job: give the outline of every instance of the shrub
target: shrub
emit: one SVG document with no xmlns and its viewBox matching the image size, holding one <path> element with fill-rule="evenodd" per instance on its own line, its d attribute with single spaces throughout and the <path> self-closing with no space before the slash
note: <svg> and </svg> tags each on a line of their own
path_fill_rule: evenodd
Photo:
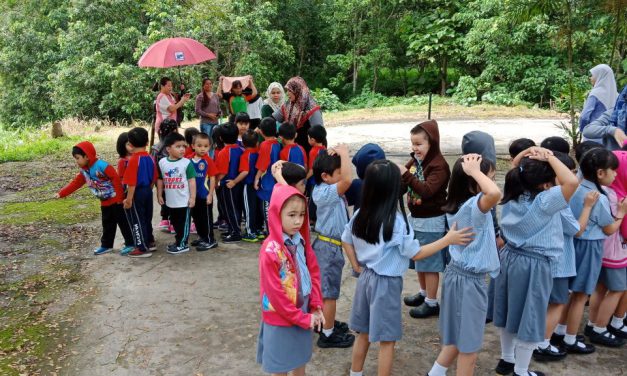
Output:
<svg viewBox="0 0 627 376">
<path fill-rule="evenodd" d="M 344 109 L 344 105 L 340 101 L 337 95 L 334 94 L 330 89 L 326 88 L 316 89 L 312 91 L 312 95 L 319 106 L 320 104 L 322 111 L 329 111 L 333 112 L 338 111 Z"/>
<path fill-rule="evenodd" d="M 469 76 L 461 76 L 454 93 L 453 98 L 456 102 L 467 106 L 471 105 L 477 101 L 477 80 Z"/>
</svg>

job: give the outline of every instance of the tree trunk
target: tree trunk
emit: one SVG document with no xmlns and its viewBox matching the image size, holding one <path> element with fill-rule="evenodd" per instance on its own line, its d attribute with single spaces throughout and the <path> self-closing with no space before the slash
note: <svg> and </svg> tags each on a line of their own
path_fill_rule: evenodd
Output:
<svg viewBox="0 0 627 376">
<path fill-rule="evenodd" d="M 301 43 L 301 44 L 299 47 L 299 52 L 300 56 L 299 63 L 298 72 L 298 76 L 302 76 L 301 71 L 302 73 L 302 68 L 304 63 L 305 55 L 305 48 L 303 43 Z"/>
<path fill-rule="evenodd" d="M 618 72 L 620 68 L 620 59 L 616 59 L 616 66 L 614 66 L 614 58 L 617 47 L 618 41 L 618 37 L 621 31 L 621 20 L 623 13 L 622 6 L 624 1 L 619 0 L 615 0 L 616 16 L 614 32 L 612 46 L 612 51 L 610 57 L 610 63 L 609 65 L 613 67 L 614 72 Z"/>
<path fill-rule="evenodd" d="M 567 40 L 568 63 L 569 79 L 568 77 L 569 85 L 569 98 L 570 104 L 569 108 L 571 125 L 574 130 L 577 126 L 575 117 L 574 88 L 573 58 L 573 43 L 572 39 L 573 35 L 572 22 L 572 9 L 570 0 L 566 0 L 567 21 L 568 25 L 567 32 L 568 42 Z"/>
<path fill-rule="evenodd" d="M 445 54 L 442 58 L 441 73 L 440 71 L 441 83 L 440 94 L 441 96 L 445 96 L 446 92 L 447 82 L 447 66 L 448 62 L 447 57 Z"/>
<path fill-rule="evenodd" d="M 377 64 L 375 64 L 373 70 L 373 81 L 372 92 L 376 92 L 377 83 L 378 75 L 378 69 Z"/>
</svg>

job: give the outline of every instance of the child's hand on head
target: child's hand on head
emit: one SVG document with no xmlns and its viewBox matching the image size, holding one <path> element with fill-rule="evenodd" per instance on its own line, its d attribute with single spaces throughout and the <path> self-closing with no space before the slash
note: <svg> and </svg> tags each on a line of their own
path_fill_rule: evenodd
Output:
<svg viewBox="0 0 627 376">
<path fill-rule="evenodd" d="M 457 230 L 457 223 L 455 222 L 451 227 L 449 231 L 445 236 L 449 242 L 449 244 L 461 245 L 465 245 L 472 242 L 475 234 L 471 232 L 473 227 L 468 227 Z"/>
<path fill-rule="evenodd" d="M 537 160 L 546 162 L 550 158 L 548 157 L 553 156 L 553 152 L 547 149 L 539 147 L 532 147 L 528 149 L 530 151 L 529 158 Z"/>
<path fill-rule="evenodd" d="M 468 154 L 463 156 L 462 166 L 464 173 L 469 176 L 477 172 L 481 172 L 480 168 L 482 159 L 482 156 L 478 154 Z"/>
<path fill-rule="evenodd" d="M 277 160 L 271 167 L 271 172 L 273 177 L 277 180 L 277 176 L 281 176 L 282 172 L 283 160 Z"/>
<path fill-rule="evenodd" d="M 586 194 L 586 195 L 584 199 L 584 207 L 593 207 L 598 200 L 600 196 L 600 192 L 596 191 L 591 191 Z"/>
<path fill-rule="evenodd" d="M 333 149 L 336 153 L 337 155 L 341 156 L 348 157 L 349 153 L 349 149 L 347 145 L 345 144 L 337 144 Z"/>
</svg>

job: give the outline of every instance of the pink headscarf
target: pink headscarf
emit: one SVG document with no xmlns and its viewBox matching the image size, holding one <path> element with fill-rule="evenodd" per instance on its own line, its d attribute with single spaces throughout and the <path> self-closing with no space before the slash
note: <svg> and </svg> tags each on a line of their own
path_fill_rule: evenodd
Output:
<svg viewBox="0 0 627 376">
<path fill-rule="evenodd" d="M 618 201 L 622 200 L 623 198 L 627 197 L 627 151 L 617 150 L 612 152 L 616 155 L 619 162 L 619 166 L 616 171 L 617 175 L 614 181 L 610 186 L 616 193 Z M 627 239 L 627 221 L 623 221 L 620 228 L 622 236 Z"/>
</svg>

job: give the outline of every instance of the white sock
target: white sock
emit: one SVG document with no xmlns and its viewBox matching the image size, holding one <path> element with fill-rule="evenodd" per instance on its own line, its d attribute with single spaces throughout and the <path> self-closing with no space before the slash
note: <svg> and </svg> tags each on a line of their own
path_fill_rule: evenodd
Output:
<svg viewBox="0 0 627 376">
<path fill-rule="evenodd" d="M 514 342 L 514 335 L 508 332 L 504 329 L 501 329 L 500 336 L 500 340 L 502 353 L 501 358 L 505 361 L 510 363 L 514 363 L 515 361 L 514 353 L 515 349 Z"/>
<path fill-rule="evenodd" d="M 557 335 L 562 335 L 562 336 L 566 334 L 567 325 L 558 324 L 555 329 L 554 332 Z"/>
<path fill-rule="evenodd" d="M 618 329 L 622 327 L 623 325 L 624 316 L 622 317 L 613 316 L 610 324 L 613 328 Z M 624 330 L 622 331 L 627 331 L 627 327 L 622 329 Z"/>
<path fill-rule="evenodd" d="M 549 348 L 550 344 L 550 339 L 544 339 L 544 341 L 540 343 L 539 348 L 544 349 L 545 349 Z"/>
<path fill-rule="evenodd" d="M 425 298 L 425 303 L 431 307 L 434 307 L 438 305 L 438 299 L 435 299 Z"/>
<path fill-rule="evenodd" d="M 591 322 L 593 321 L 588 320 L 587 325 L 590 326 L 594 327 L 595 325 L 595 323 Z"/>
<path fill-rule="evenodd" d="M 350 370 L 350 376 L 363 376 L 363 371 L 358 371 L 360 372 Z"/>
<path fill-rule="evenodd" d="M 446 373 L 448 368 L 442 366 L 436 362 L 434 362 L 434 364 L 430 371 L 428 372 L 428 376 L 446 376 Z"/>
<path fill-rule="evenodd" d="M 594 327 L 593 325 L 593 330 L 594 332 L 599 334 L 604 332 L 608 329 L 601 327 L 599 327 L 595 325 Z"/>
<path fill-rule="evenodd" d="M 528 342 L 517 340 L 515 350 L 515 363 L 514 372 L 518 375 L 528 375 L 528 369 L 534 349 L 537 347 L 537 343 L 533 342 Z"/>
<path fill-rule="evenodd" d="M 569 345 L 571 345 L 575 344 L 576 340 L 576 333 L 575 335 L 565 334 L 564 338 L 564 342 Z"/>
<path fill-rule="evenodd" d="M 422 297 L 426 297 L 426 291 L 422 289 L 419 291 L 419 295 L 424 296 Z"/>
<path fill-rule="evenodd" d="M 332 328 L 328 329 L 322 329 L 323 334 L 327 337 L 330 337 L 332 334 L 334 330 L 333 326 Z"/>
</svg>

